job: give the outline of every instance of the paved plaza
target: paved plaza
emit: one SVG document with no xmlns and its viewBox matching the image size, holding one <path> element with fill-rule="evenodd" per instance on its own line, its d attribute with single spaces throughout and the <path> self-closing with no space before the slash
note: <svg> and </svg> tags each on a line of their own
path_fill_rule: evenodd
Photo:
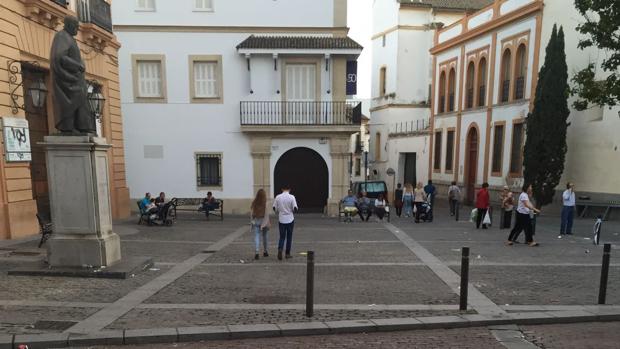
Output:
<svg viewBox="0 0 620 349">
<path fill-rule="evenodd" d="M 334 218 L 311 215 L 298 215 L 294 234 L 293 259 L 278 261 L 276 257 L 277 229 L 269 232 L 271 256 L 254 260 L 253 241 L 247 218 L 227 216 L 224 221 L 206 221 L 200 214 L 184 213 L 173 227 L 150 227 L 136 224 L 137 219 L 116 222 L 115 231 L 122 237 L 122 256 L 151 256 L 155 261 L 155 266 L 126 280 L 9 276 L 6 271 L 43 258 L 35 240 L 0 244 L 0 334 L 90 333 L 99 331 L 230 325 L 273 324 L 375 319 L 458 316 L 458 288 L 461 256 L 460 247 L 471 247 L 469 314 L 490 315 L 550 311 L 576 311 L 596 304 L 603 246 L 593 246 L 591 239 L 592 219 L 577 219 L 573 236 L 557 239 L 558 218 L 541 216 L 538 221 L 536 239 L 541 246 L 503 245 L 509 231 L 496 229 L 476 230 L 472 223 L 453 220 L 441 206 L 434 222 L 416 224 L 410 219 L 392 217 L 391 223 L 378 221 L 343 223 Z M 602 240 L 613 244 L 607 299 L 608 309 L 620 310 L 620 223 L 605 222 Z M 306 260 L 304 252 L 310 250 L 316 253 L 315 316 L 309 319 L 304 315 Z M 495 348 L 498 343 L 483 326 L 462 338 L 492 343 L 484 346 L 450 345 L 456 348 Z M 534 326 L 532 331 L 522 326 L 518 329 L 533 343 L 559 340 Z M 373 334 L 368 340 L 383 343 L 409 338 L 406 334 Z M 419 338 L 461 338 L 463 329 L 454 329 L 444 335 L 427 331 Z M 339 348 L 359 340 L 359 335 L 347 335 L 330 347 Z M 603 323 L 599 328 L 620 327 L 619 323 Z M 234 347 L 224 343 L 213 348 Z M 411 341 L 411 347 L 426 347 Z"/>
</svg>

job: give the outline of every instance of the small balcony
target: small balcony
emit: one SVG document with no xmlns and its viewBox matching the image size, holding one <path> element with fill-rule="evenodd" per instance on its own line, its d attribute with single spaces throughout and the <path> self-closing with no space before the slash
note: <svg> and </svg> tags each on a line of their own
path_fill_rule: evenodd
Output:
<svg viewBox="0 0 620 349">
<path fill-rule="evenodd" d="M 306 128 L 310 127 L 321 130 L 343 127 L 346 129 L 353 127 L 358 131 L 361 123 L 361 102 L 295 101 L 242 101 L 240 104 L 240 122 L 243 129 L 248 130 L 254 130 L 262 128 L 271 127 L 284 128 L 290 130 L 291 127 L 298 128 Z"/>
<path fill-rule="evenodd" d="M 78 15 L 81 22 L 94 24 L 108 32 L 112 33 L 112 24 L 110 4 L 103 0 L 78 0 L 77 4 L 78 8 Z M 59 0 L 55 2 L 61 1 Z"/>
</svg>

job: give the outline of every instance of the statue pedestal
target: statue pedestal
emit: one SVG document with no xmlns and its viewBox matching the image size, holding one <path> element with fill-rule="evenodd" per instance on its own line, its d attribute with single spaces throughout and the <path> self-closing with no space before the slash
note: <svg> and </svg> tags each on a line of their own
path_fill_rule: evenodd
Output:
<svg viewBox="0 0 620 349">
<path fill-rule="evenodd" d="M 107 150 L 111 147 L 104 138 L 85 136 L 46 136 L 43 144 L 46 150 L 48 182 L 53 230 L 52 238 L 47 242 L 48 260 L 50 267 L 94 267 L 109 266 L 121 260 L 120 237 L 112 231 L 111 204 L 109 194 L 109 183 Z"/>
</svg>

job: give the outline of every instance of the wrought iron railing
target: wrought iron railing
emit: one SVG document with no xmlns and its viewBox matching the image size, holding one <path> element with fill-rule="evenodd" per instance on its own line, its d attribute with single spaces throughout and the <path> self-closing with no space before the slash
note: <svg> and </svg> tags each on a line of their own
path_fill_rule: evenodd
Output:
<svg viewBox="0 0 620 349">
<path fill-rule="evenodd" d="M 445 96 L 443 95 L 439 97 L 439 105 L 438 112 L 440 113 L 444 113 L 445 111 Z"/>
<path fill-rule="evenodd" d="M 509 98 L 510 82 L 512 81 L 508 80 L 504 80 L 502 83 L 501 96 L 501 102 L 508 102 Z"/>
<path fill-rule="evenodd" d="M 110 4 L 103 0 L 78 0 L 78 15 L 81 22 L 88 23 L 92 23 L 109 32 L 112 32 L 112 24 Z"/>
<path fill-rule="evenodd" d="M 455 97 L 454 93 L 452 93 L 449 95 L 448 104 L 448 112 L 451 112 L 455 110 Z"/>
<path fill-rule="evenodd" d="M 391 136 L 395 136 L 413 134 L 417 132 L 421 132 L 429 130 L 430 126 L 430 120 L 426 119 L 419 119 L 417 120 L 413 120 L 405 122 L 396 123 L 390 124 L 389 135 Z"/>
<path fill-rule="evenodd" d="M 361 103 L 340 101 L 335 102 L 319 101 L 242 101 L 240 104 L 240 119 L 241 125 L 354 125 L 359 125 L 361 122 Z"/>
<path fill-rule="evenodd" d="M 524 97 L 525 85 L 525 81 L 524 77 L 517 77 L 515 81 L 515 98 L 516 100 L 523 99 Z"/>
<path fill-rule="evenodd" d="M 473 87 L 467 89 L 466 108 L 469 109 L 473 108 L 474 94 L 474 89 Z"/>
</svg>

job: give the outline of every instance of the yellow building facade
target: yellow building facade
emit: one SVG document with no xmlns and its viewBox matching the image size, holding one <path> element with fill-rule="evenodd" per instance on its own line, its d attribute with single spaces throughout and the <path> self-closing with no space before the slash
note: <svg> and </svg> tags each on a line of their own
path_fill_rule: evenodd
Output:
<svg viewBox="0 0 620 349">
<path fill-rule="evenodd" d="M 125 218 L 130 214 L 129 195 L 125 177 L 125 165 L 117 54 L 120 45 L 112 31 L 109 0 L 1 0 L 0 5 L 0 119 L 20 118 L 28 120 L 32 161 L 9 161 L 3 131 L 0 138 L 0 240 L 20 238 L 38 233 L 37 213 L 46 216 L 49 211 L 49 201 L 47 183 L 47 172 L 44 149 L 36 143 L 43 141 L 43 137 L 55 133 L 55 119 L 53 114 L 49 65 L 49 56 L 53 37 L 57 31 L 62 30 L 64 16 L 71 15 L 80 18 L 80 29 L 76 38 L 86 67 L 86 79 L 101 87 L 105 103 L 98 127 L 100 136 L 105 137 L 112 146 L 108 152 L 109 160 L 110 195 L 114 219 Z M 28 92 L 40 82 L 44 84 L 48 91 L 44 105 L 40 107 L 33 106 L 33 99 Z"/>
</svg>

